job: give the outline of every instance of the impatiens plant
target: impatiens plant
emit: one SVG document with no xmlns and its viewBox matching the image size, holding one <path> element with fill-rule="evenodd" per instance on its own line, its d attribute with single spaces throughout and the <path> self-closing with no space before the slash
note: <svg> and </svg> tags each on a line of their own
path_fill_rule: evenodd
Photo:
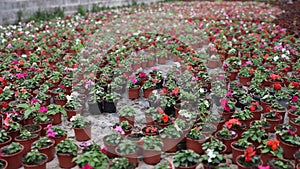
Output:
<svg viewBox="0 0 300 169">
<path fill-rule="evenodd" d="M 283 158 L 283 150 L 279 145 L 280 141 L 275 138 L 274 139 L 264 140 L 262 144 L 257 148 L 260 149 L 262 154 L 270 153 L 275 156 L 279 158 Z"/>
</svg>

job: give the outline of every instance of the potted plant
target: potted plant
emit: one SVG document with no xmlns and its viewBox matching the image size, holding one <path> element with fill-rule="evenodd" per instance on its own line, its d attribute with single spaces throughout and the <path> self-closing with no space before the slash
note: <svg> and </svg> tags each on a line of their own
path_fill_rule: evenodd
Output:
<svg viewBox="0 0 300 169">
<path fill-rule="evenodd" d="M 202 149 L 205 150 L 212 149 L 210 150 L 221 152 L 219 153 L 223 153 L 225 152 L 227 148 L 226 145 L 215 137 L 211 136 L 209 140 L 210 141 L 205 142 L 202 146 Z"/>
<path fill-rule="evenodd" d="M 248 67 L 245 66 L 241 68 L 238 74 L 238 76 L 240 83 L 244 85 L 245 86 L 249 85 L 247 83 L 251 81 L 251 78 L 253 73 L 253 69 L 252 69 Z"/>
<path fill-rule="evenodd" d="M 72 140 L 68 138 L 66 138 L 66 139 L 60 142 L 56 147 L 56 152 L 58 159 L 60 168 L 71 168 L 76 166 L 76 163 L 72 161 L 73 158 L 77 156 L 78 147 L 75 143 L 74 140 Z"/>
<path fill-rule="evenodd" d="M 248 148 L 246 147 L 253 146 L 252 143 L 251 143 L 245 139 L 241 138 L 243 139 L 240 139 L 231 143 L 232 153 L 232 159 L 233 163 L 236 163 L 236 160 L 238 156 L 243 155 L 244 151 Z"/>
<path fill-rule="evenodd" d="M 242 137 L 243 138 L 244 138 L 251 142 L 254 146 L 254 147 L 258 147 L 262 142 L 263 140 L 268 138 L 268 136 L 265 130 L 261 130 L 260 127 L 261 126 L 255 125 L 251 126 L 250 127 L 250 128 L 243 132 Z"/>
<path fill-rule="evenodd" d="M 161 127 L 153 125 L 154 126 L 150 125 L 152 126 L 147 126 L 142 129 L 143 134 L 146 136 L 158 136 L 161 129 Z"/>
<path fill-rule="evenodd" d="M 143 85 L 142 87 L 144 96 L 145 98 L 149 98 L 150 94 L 151 96 L 152 91 L 156 89 L 156 83 L 152 81 L 154 80 L 147 80 Z"/>
<path fill-rule="evenodd" d="M 117 127 L 121 127 L 124 132 L 124 134 L 125 136 L 129 134 L 131 134 L 132 130 L 133 127 L 131 126 L 127 120 L 123 121 L 122 122 L 118 124 L 118 123 L 113 126 L 114 129 L 116 130 Z"/>
<path fill-rule="evenodd" d="M 120 144 L 116 147 L 115 151 L 120 157 L 124 157 L 128 159 L 130 161 L 128 162 L 132 162 L 136 167 L 138 164 L 138 157 L 137 148 L 138 148 L 136 143 L 134 141 L 128 140 L 122 140 Z"/>
<path fill-rule="evenodd" d="M 67 131 L 66 131 L 59 127 L 52 127 L 52 125 L 48 125 L 47 128 L 47 137 L 53 139 L 55 141 L 55 145 L 53 146 L 55 146 L 59 143 L 67 138 Z"/>
<path fill-rule="evenodd" d="M 203 152 L 202 148 L 202 144 L 207 140 L 207 137 L 201 133 L 200 127 L 195 127 L 190 130 L 190 131 L 187 135 L 186 141 L 186 145 L 187 149 L 192 150 L 197 153 L 199 154 Z"/>
<path fill-rule="evenodd" d="M 47 162 L 52 161 L 54 159 L 55 149 L 54 144 L 55 146 L 55 141 L 46 137 L 40 137 L 39 139 L 32 143 L 31 148 L 32 149 L 36 149 L 40 152 L 47 155 Z"/>
<path fill-rule="evenodd" d="M 201 161 L 204 167 L 204 169 L 210 169 L 215 168 L 221 163 L 225 162 L 225 158 L 223 154 L 220 154 L 220 152 L 213 149 L 207 149 L 205 154 L 201 155 L 200 161 Z"/>
<path fill-rule="evenodd" d="M 154 121 L 153 117 L 158 113 L 157 109 L 153 107 L 148 108 L 145 112 L 145 116 L 147 124 L 147 126 L 154 125 Z"/>
<path fill-rule="evenodd" d="M 22 165 L 22 152 L 24 148 L 20 143 L 16 142 L 12 142 L 12 143 L 6 146 L 1 148 L 2 158 L 2 159 L 6 160 L 8 164 L 7 169 L 13 169 L 20 168 Z"/>
<path fill-rule="evenodd" d="M 91 139 L 91 121 L 88 120 L 84 117 L 79 114 L 72 116 L 72 118 L 70 120 L 72 124 L 72 128 L 73 128 L 75 133 L 75 137 L 77 141 L 86 141 Z"/>
<path fill-rule="evenodd" d="M 105 94 L 105 96 L 103 98 L 103 112 L 110 113 L 115 113 L 117 111 L 116 108 L 117 101 L 120 99 L 120 94 L 114 92 L 110 93 Z"/>
<path fill-rule="evenodd" d="M 247 129 L 248 128 L 249 128 L 251 122 L 253 118 L 253 115 L 251 111 L 247 109 L 246 109 L 239 111 L 235 112 L 232 116 L 232 118 L 236 118 L 241 120 L 240 121 L 245 123 Z"/>
<path fill-rule="evenodd" d="M 22 164 L 25 169 L 46 169 L 47 159 L 47 155 L 39 152 L 38 150 L 32 150 L 26 154 L 22 159 Z"/>
<path fill-rule="evenodd" d="M 131 99 L 135 99 L 139 98 L 139 94 L 140 86 L 136 83 L 138 82 L 136 78 L 137 77 L 131 76 L 131 78 L 128 82 L 128 98 Z"/>
<path fill-rule="evenodd" d="M 225 126 L 227 129 L 235 131 L 238 135 L 238 138 L 240 138 L 242 134 L 246 127 L 247 126 L 243 123 L 241 123 L 239 119 L 229 119 L 229 120 L 225 122 Z"/>
<path fill-rule="evenodd" d="M 52 124 L 57 125 L 55 124 L 60 124 L 61 122 L 61 115 L 67 116 L 67 114 L 64 108 L 60 105 L 50 104 L 51 105 L 47 106 L 48 111 L 46 112 L 46 116 L 47 115 L 51 118 L 53 119 Z"/>
<path fill-rule="evenodd" d="M 7 132 L 3 129 L 1 129 L 0 132 L 0 148 L 1 148 L 11 143 L 12 142 L 12 138 L 8 135 L 7 136 Z"/>
<path fill-rule="evenodd" d="M 269 132 L 270 132 L 274 133 L 275 131 L 275 127 L 280 124 L 281 124 L 281 121 L 283 117 L 276 111 L 271 111 L 269 112 L 265 114 L 264 115 L 265 119 L 266 117 L 266 121 L 270 123 L 270 127 Z"/>
<path fill-rule="evenodd" d="M 256 168 L 263 163 L 262 162 L 260 159 L 260 156 L 255 154 L 257 153 L 255 152 L 253 147 L 249 146 L 244 152 L 244 155 L 242 155 L 238 156 L 236 160 L 237 164 L 241 169 L 252 168 Z"/>
<path fill-rule="evenodd" d="M 200 158 L 200 155 L 196 153 L 192 150 L 183 150 L 178 153 L 174 155 L 173 162 L 175 169 L 196 169 L 198 163 Z"/>
<path fill-rule="evenodd" d="M 70 120 L 72 116 L 75 116 L 77 114 L 81 114 L 82 112 L 82 107 L 81 103 L 78 99 L 74 98 L 72 95 L 67 97 L 68 100 L 64 107 L 67 113 L 67 119 Z"/>
<path fill-rule="evenodd" d="M 230 146 L 232 142 L 236 141 L 238 137 L 238 134 L 234 131 L 230 130 L 226 128 L 223 128 L 223 129 L 215 133 L 217 134 L 215 134 L 216 138 L 217 138 L 222 141 L 227 148 L 228 149 L 224 152 L 227 153 L 231 153 L 232 151 L 231 146 Z"/>
<path fill-rule="evenodd" d="M 300 116 L 296 117 L 298 118 L 294 118 L 289 120 L 289 124 L 297 129 L 296 132 L 297 135 L 300 136 Z"/>
<path fill-rule="evenodd" d="M 233 114 L 236 108 L 235 106 L 236 102 L 237 101 L 233 101 L 233 99 L 222 98 L 221 100 L 220 98 L 220 101 L 222 108 L 220 108 L 219 113 L 224 116 L 225 120 L 226 121 L 230 119 L 230 118 Z"/>
<path fill-rule="evenodd" d="M 98 150 L 96 152 L 96 150 L 94 151 L 89 151 L 83 153 L 83 154 L 76 156 L 78 157 L 73 158 L 73 161 L 81 168 L 88 168 L 86 167 L 104 169 L 108 168 L 109 164 L 109 158 L 103 153 Z M 96 159 L 98 160 L 95 160 Z"/>
<path fill-rule="evenodd" d="M 122 140 L 122 136 L 116 131 L 112 132 L 111 134 L 104 136 L 103 140 L 104 144 L 104 145 L 106 148 L 106 153 L 110 158 L 111 156 L 111 158 L 116 156 L 115 148 L 119 145 Z"/>
<path fill-rule="evenodd" d="M 42 128 L 41 125 L 37 124 L 26 124 L 28 125 L 23 125 L 21 129 L 22 130 L 26 130 L 30 132 L 32 134 L 38 134 L 40 136 Z"/>
<path fill-rule="evenodd" d="M 172 169 L 173 168 L 172 163 L 168 162 L 170 161 L 165 161 L 160 163 L 159 163 L 154 166 L 154 169 Z"/>
<path fill-rule="evenodd" d="M 251 102 L 251 103 L 250 105 L 245 107 L 246 109 L 250 110 L 253 116 L 253 120 L 260 120 L 262 111 L 263 110 L 262 106 L 259 105 L 259 102 L 255 101 L 256 102 Z"/>
<path fill-rule="evenodd" d="M 23 155 L 27 153 L 31 150 L 31 144 L 37 140 L 38 140 L 39 135 L 37 134 L 32 134 L 28 131 L 26 130 L 21 130 L 20 135 L 15 138 L 15 141 L 20 143 L 24 148 L 23 153 L 22 151 Z"/>
<path fill-rule="evenodd" d="M 110 166 L 108 167 L 111 169 L 135 169 L 135 167 L 132 163 L 127 160 L 129 159 L 122 157 L 124 158 L 113 158 Z"/>
<path fill-rule="evenodd" d="M 7 161 L 3 159 L 0 159 L 0 169 L 6 169 L 8 165 Z"/>
<path fill-rule="evenodd" d="M 282 159 L 274 158 L 276 159 L 273 159 L 269 160 L 268 165 L 273 169 L 283 169 L 281 168 L 288 169 L 294 169 L 294 165 L 289 161 Z"/>
<path fill-rule="evenodd" d="M 160 138 L 155 136 L 146 136 L 142 138 L 143 154 L 143 161 L 148 164 L 153 165 L 154 165 L 160 162 L 161 158 L 162 144 L 163 146 L 163 144 Z"/>
<path fill-rule="evenodd" d="M 119 121 L 122 122 L 122 121 L 126 120 L 128 121 L 130 125 L 134 126 L 134 121 L 136 113 L 136 111 L 132 106 L 126 105 L 122 107 L 118 112 L 119 117 Z"/>
<path fill-rule="evenodd" d="M 291 127 L 285 127 L 281 129 L 282 130 L 276 129 L 276 134 L 278 134 L 278 139 L 280 142 L 280 147 L 282 147 L 284 151 L 283 156 L 287 159 L 292 159 L 294 154 L 295 154 L 296 150 L 297 151 L 300 144 L 300 137 L 296 135 L 295 131 L 293 131 Z"/>
<path fill-rule="evenodd" d="M 160 135 L 162 139 L 163 143 L 163 151 L 170 152 L 176 152 L 177 148 L 177 144 L 180 142 L 183 135 L 183 134 L 182 130 L 176 128 L 174 124 L 164 127 Z"/>
<path fill-rule="evenodd" d="M 271 160 L 273 158 L 278 158 L 282 159 L 283 157 L 283 150 L 279 145 L 280 141 L 275 138 L 274 139 L 264 140 L 262 144 L 258 146 L 258 148 L 260 151 L 260 153 L 261 159 L 264 165 L 267 165 L 269 160 Z"/>
</svg>

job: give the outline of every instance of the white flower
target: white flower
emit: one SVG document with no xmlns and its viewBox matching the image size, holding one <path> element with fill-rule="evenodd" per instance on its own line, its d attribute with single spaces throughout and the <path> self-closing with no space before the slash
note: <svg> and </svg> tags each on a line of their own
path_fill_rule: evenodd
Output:
<svg viewBox="0 0 300 169">
<path fill-rule="evenodd" d="M 280 58 L 277 56 L 276 56 L 272 59 L 275 61 L 276 61 Z"/>
<path fill-rule="evenodd" d="M 76 120 L 76 116 L 72 116 L 70 120 L 72 122 Z"/>
<path fill-rule="evenodd" d="M 66 98 L 67 96 L 67 100 L 68 102 L 72 100 L 73 96 L 71 95 L 67 95 Z"/>
<path fill-rule="evenodd" d="M 217 156 L 214 154 L 214 150 L 210 149 L 206 149 L 208 150 L 206 151 L 209 158 L 208 159 L 208 163 L 211 163 L 212 162 L 212 158 L 213 159 Z"/>
</svg>

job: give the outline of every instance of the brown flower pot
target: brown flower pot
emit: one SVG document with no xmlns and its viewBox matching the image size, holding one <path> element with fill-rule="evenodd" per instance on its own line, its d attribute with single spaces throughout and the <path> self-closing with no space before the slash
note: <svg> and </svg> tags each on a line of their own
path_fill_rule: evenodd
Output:
<svg viewBox="0 0 300 169">
<path fill-rule="evenodd" d="M 152 91 L 156 89 L 154 86 L 153 88 L 143 89 L 144 98 L 149 98 L 152 93 Z"/>
<path fill-rule="evenodd" d="M 154 125 L 154 121 L 152 117 L 145 115 L 146 121 L 147 124 L 145 125 L 150 126 Z"/>
<path fill-rule="evenodd" d="M 91 139 L 91 125 L 88 126 L 83 128 L 73 128 L 75 133 L 75 139 L 78 141 L 86 141 Z"/>
<path fill-rule="evenodd" d="M 123 121 L 128 121 L 129 124 L 134 127 L 134 122 L 135 118 L 133 117 L 125 117 L 119 116 L 119 122 L 121 123 Z"/>
<path fill-rule="evenodd" d="M 287 159 L 291 159 L 295 158 L 293 156 L 299 149 L 300 148 L 296 145 L 294 145 L 286 143 L 279 137 L 280 145 L 283 149 L 284 150 L 283 155 L 284 158 Z"/>
<path fill-rule="evenodd" d="M 166 58 L 164 57 L 158 57 L 158 64 L 166 64 Z"/>
<path fill-rule="evenodd" d="M 63 100 L 54 99 L 54 103 L 57 105 L 63 106 L 67 103 L 67 99 Z"/>
<path fill-rule="evenodd" d="M 227 76 L 230 81 L 234 81 L 236 79 L 238 72 L 236 71 L 234 72 L 229 72 L 229 75 Z"/>
<path fill-rule="evenodd" d="M 147 64 L 147 68 L 148 66 L 149 68 L 154 66 L 155 64 L 155 58 L 154 58 L 150 60 L 148 60 Z"/>
<path fill-rule="evenodd" d="M 271 106 L 271 103 L 264 102 L 263 100 L 260 100 L 261 104 L 262 107 L 264 112 L 266 111 L 267 107 Z"/>
<path fill-rule="evenodd" d="M 49 115 L 49 117 L 53 119 L 52 124 L 55 125 L 60 124 L 62 122 L 61 115 L 62 115 L 60 111 L 59 113 L 57 113 L 53 115 Z"/>
<path fill-rule="evenodd" d="M 289 119 L 297 118 L 299 115 L 296 115 L 292 113 L 289 111 L 288 110 L 288 115 Z"/>
<path fill-rule="evenodd" d="M 197 153 L 199 154 L 203 153 L 202 144 L 206 142 L 207 139 L 199 140 L 194 140 L 188 137 L 186 139 L 186 148 L 190 150 L 192 150 Z"/>
<path fill-rule="evenodd" d="M 56 136 L 53 138 L 52 138 L 55 142 L 55 143 L 54 147 L 62 141 L 66 139 L 67 138 L 67 134 L 63 136 Z"/>
<path fill-rule="evenodd" d="M 207 63 L 207 67 L 211 69 L 214 69 L 218 67 L 219 65 L 220 60 L 215 59 L 217 60 L 212 59 L 208 59 Z"/>
<path fill-rule="evenodd" d="M 21 167 L 22 165 L 22 157 L 24 148 L 21 144 L 22 148 L 22 150 L 14 154 L 7 155 L 3 154 L 2 155 L 2 159 L 6 160 L 8 164 L 7 169 L 16 169 Z"/>
<path fill-rule="evenodd" d="M 31 138 L 23 140 L 24 139 L 18 139 L 16 136 L 15 141 L 20 143 L 24 148 L 22 154 L 23 155 L 27 154 L 30 150 L 31 152 L 31 147 L 32 143 L 36 141 L 37 140 L 38 140 L 39 135 L 37 134 L 35 134 L 35 136 Z"/>
<path fill-rule="evenodd" d="M 47 129 L 45 128 L 50 124 L 52 124 L 53 119 L 50 118 L 50 120 L 46 122 L 42 123 L 37 123 L 42 127 L 41 132 L 41 136 L 46 136 Z"/>
<path fill-rule="evenodd" d="M 112 158 L 116 157 L 116 156 L 117 152 L 116 154 L 115 150 L 118 145 L 116 145 L 110 144 L 105 141 L 105 136 L 103 139 L 103 143 L 106 148 L 106 152 L 105 153 L 108 157 Z"/>
<path fill-rule="evenodd" d="M 20 129 L 18 129 L 18 130 L 10 132 L 7 132 L 7 136 L 8 134 L 11 138 L 12 136 L 12 140 L 15 140 L 16 137 L 20 135 Z"/>
<path fill-rule="evenodd" d="M 260 154 L 260 155 L 262 162 L 263 165 L 268 165 L 268 161 L 274 158 L 277 158 L 275 156 L 269 153 L 264 153 L 266 154 Z"/>
<path fill-rule="evenodd" d="M 231 145 L 232 142 L 237 141 L 238 137 L 238 136 L 237 132 L 236 135 L 232 138 L 230 138 L 226 139 L 228 138 L 223 138 L 217 135 L 219 134 L 217 132 L 215 135 L 218 139 L 218 140 L 222 141 L 227 148 L 225 152 L 223 152 L 227 154 L 232 152 Z"/>
<path fill-rule="evenodd" d="M 129 162 L 130 162 L 135 166 L 137 167 L 138 165 L 138 153 L 136 152 L 126 155 L 121 155 L 118 151 L 118 146 L 117 148 L 116 146 L 115 151 L 119 157 L 123 157 L 127 158 Z"/>
<path fill-rule="evenodd" d="M 52 141 L 52 144 L 46 147 L 42 148 L 38 148 L 38 151 L 41 153 L 45 154 L 47 157 L 47 162 L 49 162 L 53 160 L 54 159 L 55 151 L 55 146 L 54 148 L 55 144 L 55 141 L 53 139 L 49 139 Z"/>
<path fill-rule="evenodd" d="M 147 164 L 154 165 L 160 162 L 161 158 L 161 151 L 153 150 L 143 150 L 143 161 Z"/>
<path fill-rule="evenodd" d="M 135 88 L 129 89 L 128 90 L 128 98 L 131 99 L 135 99 L 139 98 L 139 93 L 140 87 Z"/>
<path fill-rule="evenodd" d="M 280 116 L 280 119 L 270 119 L 266 118 L 266 121 L 270 123 L 270 128 L 268 132 L 274 133 L 275 131 L 275 127 L 280 124 L 281 124 L 282 116 Z"/>
<path fill-rule="evenodd" d="M 82 114 L 82 107 L 81 109 L 75 110 L 71 110 L 65 109 L 67 113 L 67 119 L 69 122 L 71 118 L 77 114 Z"/>
<path fill-rule="evenodd" d="M 69 154 L 64 154 L 58 153 L 57 155 L 59 163 L 59 167 L 62 168 L 70 169 L 76 166 L 76 163 L 71 161 L 73 160 L 72 159 L 76 156 Z"/>
<path fill-rule="evenodd" d="M 251 76 L 247 77 L 244 77 L 238 76 L 239 80 L 242 85 L 247 86 L 247 83 L 251 81 Z"/>
<path fill-rule="evenodd" d="M 262 165 L 262 161 L 261 160 L 259 164 L 255 164 L 255 167 L 249 167 L 245 166 L 239 162 L 240 157 L 241 159 L 241 154 L 240 156 L 238 156 L 236 160 L 236 164 L 238 165 L 238 169 L 256 169 L 261 163 Z"/>
<path fill-rule="evenodd" d="M 237 157 L 244 154 L 244 150 L 240 149 L 237 148 L 232 145 L 237 142 L 235 141 L 233 142 L 232 142 L 230 146 L 232 150 L 232 162 L 236 164 L 236 161 Z"/>
<path fill-rule="evenodd" d="M 7 169 L 8 164 L 6 160 L 2 159 L 0 159 L 0 162 L 5 165 L 2 166 L 4 166 L 3 169 Z"/>
<path fill-rule="evenodd" d="M 173 153 L 177 151 L 177 146 L 180 141 L 181 141 L 180 138 L 161 138 L 163 143 L 163 150 L 164 152 Z"/>
<path fill-rule="evenodd" d="M 29 124 L 22 126 L 22 128 L 20 129 L 25 130 L 23 129 L 27 130 L 32 134 L 38 134 L 40 137 L 41 134 L 42 126 L 38 124 Z"/>
<path fill-rule="evenodd" d="M 196 168 L 198 164 L 197 164 L 190 166 L 186 167 L 182 166 L 175 167 L 175 169 L 196 169 Z"/>
<path fill-rule="evenodd" d="M 45 161 L 40 163 L 41 164 L 35 165 L 30 165 L 22 163 L 22 164 L 24 168 L 25 169 L 46 169 L 47 159 L 48 161 L 47 156 L 48 155 L 44 154 L 42 155 L 46 156 L 46 160 Z"/>
<path fill-rule="evenodd" d="M 0 149 L 5 146 L 10 144 L 12 141 L 12 137 L 11 136 L 7 136 L 10 138 L 8 140 L 2 143 L 0 143 Z"/>
</svg>

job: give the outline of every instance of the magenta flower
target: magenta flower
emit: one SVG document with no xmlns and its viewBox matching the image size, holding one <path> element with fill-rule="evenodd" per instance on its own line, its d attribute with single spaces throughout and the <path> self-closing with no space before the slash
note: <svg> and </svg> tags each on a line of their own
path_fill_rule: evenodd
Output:
<svg viewBox="0 0 300 169">
<path fill-rule="evenodd" d="M 13 64 L 15 65 L 18 64 L 18 60 L 13 60 L 12 63 Z"/>
<path fill-rule="evenodd" d="M 146 73 L 144 72 L 140 72 L 139 75 L 140 78 L 145 78 L 146 77 Z"/>
<path fill-rule="evenodd" d="M 18 79 L 24 78 L 28 75 L 25 73 L 19 73 L 17 74 L 16 75 L 17 80 Z"/>
<path fill-rule="evenodd" d="M 137 79 L 135 78 L 134 78 L 130 80 L 133 82 L 131 83 L 136 84 L 137 83 Z"/>
<path fill-rule="evenodd" d="M 48 131 L 48 135 L 46 135 L 50 138 L 54 138 L 56 135 L 56 133 L 51 129 L 53 128 L 49 128 Z"/>
<path fill-rule="evenodd" d="M 60 85 L 61 90 L 62 89 L 65 89 L 66 88 L 65 85 Z"/>
<path fill-rule="evenodd" d="M 31 104 L 37 103 L 38 101 L 38 99 L 34 98 L 33 97 L 30 101 Z"/>
<path fill-rule="evenodd" d="M 105 153 L 107 150 L 105 146 L 103 144 L 100 149 L 100 152 Z"/>
<path fill-rule="evenodd" d="M 226 97 L 232 97 L 232 93 L 229 91 L 226 95 Z"/>
<path fill-rule="evenodd" d="M 292 136 L 296 135 L 296 132 L 291 130 L 290 128 L 287 128 L 288 132 L 292 135 L 294 135 Z"/>
<path fill-rule="evenodd" d="M 46 130 L 47 129 L 52 128 L 52 124 L 48 124 L 44 129 Z"/>
<path fill-rule="evenodd" d="M 230 112 L 230 107 L 228 105 L 228 100 L 225 98 L 224 98 L 220 100 L 220 102 L 224 110 L 224 111 L 229 112 Z"/>
<path fill-rule="evenodd" d="M 153 71 L 157 71 L 159 69 L 155 67 L 152 67 L 151 70 Z"/>
<path fill-rule="evenodd" d="M 228 69 L 228 65 L 226 64 L 224 64 L 223 67 L 224 70 L 227 70 Z"/>
<path fill-rule="evenodd" d="M 11 49 L 9 48 L 12 48 L 12 46 L 13 45 L 9 44 L 8 43 L 7 48 Z"/>
<path fill-rule="evenodd" d="M 298 96 L 293 96 L 292 98 L 292 102 L 298 102 L 299 98 Z"/>
<path fill-rule="evenodd" d="M 93 169 L 93 167 L 87 163 L 86 163 L 84 167 L 80 168 L 83 169 Z"/>
<path fill-rule="evenodd" d="M 270 169 L 270 166 L 258 166 L 258 169 Z"/>
<path fill-rule="evenodd" d="M 43 114 L 47 112 L 49 110 L 44 106 L 43 106 L 39 108 L 39 112 L 43 113 Z"/>
<path fill-rule="evenodd" d="M 248 65 L 252 65 L 252 62 L 250 61 L 248 61 L 244 64 Z"/>
<path fill-rule="evenodd" d="M 295 111 L 297 107 L 293 105 L 292 104 L 291 109 Z"/>
</svg>

